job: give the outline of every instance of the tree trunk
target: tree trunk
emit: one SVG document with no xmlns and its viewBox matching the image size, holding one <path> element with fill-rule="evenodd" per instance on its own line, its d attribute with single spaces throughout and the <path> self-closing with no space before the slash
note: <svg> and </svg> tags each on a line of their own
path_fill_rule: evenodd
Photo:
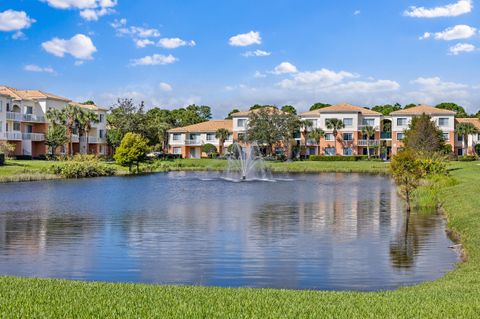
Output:
<svg viewBox="0 0 480 319">
<path fill-rule="evenodd" d="M 367 135 L 367 150 L 368 160 L 370 160 L 370 148 L 369 141 L 370 143 L 370 139 Z"/>
<path fill-rule="evenodd" d="M 334 132 L 334 147 L 335 149 L 334 154 L 336 157 L 337 153 L 337 133 Z"/>
<path fill-rule="evenodd" d="M 406 191 L 406 197 L 407 209 L 407 213 L 410 213 L 411 211 L 411 203 L 410 192 L 408 191 Z"/>
<path fill-rule="evenodd" d="M 469 155 L 468 152 L 468 135 L 464 135 L 464 144 L 465 152 L 462 154 L 465 156 Z"/>
</svg>

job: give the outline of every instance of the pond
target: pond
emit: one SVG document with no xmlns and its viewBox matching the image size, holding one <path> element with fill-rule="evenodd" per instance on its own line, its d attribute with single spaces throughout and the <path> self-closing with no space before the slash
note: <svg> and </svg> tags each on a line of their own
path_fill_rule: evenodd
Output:
<svg viewBox="0 0 480 319">
<path fill-rule="evenodd" d="M 276 182 L 247 182 L 235 183 L 220 179 L 218 173 L 184 173 L 178 172 L 134 177 L 121 177 L 8 184 L 0 184 L 0 275 L 60 278 L 91 281 L 136 282 L 161 284 L 335 290 L 354 290 L 365 291 L 391 289 L 438 278 L 454 268 L 459 256 L 448 247 L 453 244 L 446 235 L 444 218 L 436 213 L 412 213 L 407 226 L 402 200 L 398 197 L 395 186 L 388 177 L 357 174 L 274 175 Z"/>
</svg>

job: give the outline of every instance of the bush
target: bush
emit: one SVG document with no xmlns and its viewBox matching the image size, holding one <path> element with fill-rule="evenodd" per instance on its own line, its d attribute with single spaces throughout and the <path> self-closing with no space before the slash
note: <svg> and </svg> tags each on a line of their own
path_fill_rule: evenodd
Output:
<svg viewBox="0 0 480 319">
<path fill-rule="evenodd" d="M 324 156 L 314 155 L 310 155 L 309 161 L 358 161 L 367 160 L 369 156 L 364 155 L 346 156 Z"/>
<path fill-rule="evenodd" d="M 207 154 L 209 157 L 212 154 L 217 152 L 217 147 L 214 145 L 209 143 L 202 145 L 202 152 Z"/>
<path fill-rule="evenodd" d="M 14 159 L 19 160 L 31 160 L 34 158 L 30 155 L 19 155 L 14 157 L 16 158 Z"/>
<path fill-rule="evenodd" d="M 0 154 L 0 166 L 3 166 L 5 163 L 5 154 Z"/>
<path fill-rule="evenodd" d="M 86 178 L 90 177 L 111 176 L 115 175 L 116 171 L 114 168 L 100 163 L 96 161 L 70 161 L 66 163 L 58 165 L 53 165 L 51 170 L 54 174 L 59 175 L 65 178 Z"/>
<path fill-rule="evenodd" d="M 426 158 L 421 158 L 417 159 L 417 161 L 421 168 L 425 176 L 430 175 L 446 175 L 447 173 L 447 165 L 446 161 L 442 158 L 438 156 L 432 156 L 434 157 Z"/>
<path fill-rule="evenodd" d="M 464 162 L 468 162 L 475 161 L 477 159 L 476 156 L 469 155 L 467 156 L 460 156 L 456 159 L 459 161 Z"/>
</svg>

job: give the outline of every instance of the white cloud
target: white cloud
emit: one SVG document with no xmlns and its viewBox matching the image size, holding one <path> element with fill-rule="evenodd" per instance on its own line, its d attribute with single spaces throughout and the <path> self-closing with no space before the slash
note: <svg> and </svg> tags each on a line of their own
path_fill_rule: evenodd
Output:
<svg viewBox="0 0 480 319">
<path fill-rule="evenodd" d="M 154 45 L 155 43 L 155 42 L 149 39 L 136 39 L 138 40 L 134 40 L 136 48 L 144 48 L 150 45 Z"/>
<path fill-rule="evenodd" d="M 413 6 L 404 12 L 404 15 L 411 17 L 424 18 L 448 17 L 452 17 L 462 15 L 468 13 L 472 11 L 473 5 L 471 0 L 460 0 L 455 3 L 437 7 L 431 8 L 419 7 Z"/>
<path fill-rule="evenodd" d="M 49 67 L 41 67 L 37 65 L 32 64 L 28 64 L 24 66 L 24 70 L 30 72 L 45 73 L 56 74 L 55 70 L 53 68 Z"/>
<path fill-rule="evenodd" d="M 261 71 L 256 71 L 254 75 L 255 78 L 265 78 L 266 76 L 266 74 L 259 72 Z"/>
<path fill-rule="evenodd" d="M 163 38 L 158 41 L 158 46 L 161 47 L 168 49 L 173 49 L 184 46 L 194 46 L 196 45 L 195 41 L 186 41 L 179 38 Z"/>
<path fill-rule="evenodd" d="M 420 86 L 424 89 L 444 91 L 444 90 L 448 90 L 463 89 L 468 87 L 468 85 L 452 82 L 446 82 L 442 81 L 440 77 L 420 77 L 410 82 L 413 84 L 419 85 Z"/>
<path fill-rule="evenodd" d="M 154 45 L 155 43 L 152 39 L 162 36 L 158 29 L 154 28 L 145 27 L 137 26 L 127 26 L 127 19 L 124 18 L 119 20 L 115 20 L 109 25 L 116 30 L 116 35 L 120 37 L 126 36 L 131 38 L 137 48 L 143 48 L 150 45 Z"/>
<path fill-rule="evenodd" d="M 269 52 L 261 50 L 257 50 L 253 51 L 248 51 L 242 54 L 245 57 L 261 57 L 270 56 L 271 54 L 271 52 Z"/>
<path fill-rule="evenodd" d="M 433 33 L 426 32 L 420 39 L 425 39 L 429 38 L 433 36 L 437 40 L 444 40 L 448 41 L 462 39 L 466 39 L 471 37 L 475 35 L 477 30 L 473 27 L 466 25 L 458 25 L 445 29 L 444 31 Z"/>
<path fill-rule="evenodd" d="M 65 10 L 68 9 L 80 10 L 80 16 L 88 21 L 97 21 L 100 17 L 114 13 L 115 11 L 113 8 L 118 4 L 118 0 L 43 0 L 46 2 L 52 7 Z"/>
<path fill-rule="evenodd" d="M 255 44 L 261 44 L 262 39 L 261 38 L 260 33 L 256 31 L 250 31 L 250 32 L 243 34 L 239 34 L 235 36 L 232 36 L 229 40 L 229 44 L 232 46 L 242 46 L 240 47 L 249 46 Z"/>
<path fill-rule="evenodd" d="M 306 89 L 322 87 L 326 87 L 334 84 L 339 83 L 346 79 L 358 77 L 358 76 L 352 73 L 344 71 L 335 72 L 324 68 L 316 71 L 310 71 L 300 72 L 294 75 L 293 79 L 285 79 L 278 83 L 279 86 L 283 88 L 294 89 Z"/>
<path fill-rule="evenodd" d="M 134 59 L 132 62 L 132 66 L 138 66 L 157 65 L 165 65 L 174 63 L 179 60 L 178 59 L 172 55 L 164 56 L 166 55 L 156 54 L 152 54 L 154 55 L 142 57 L 144 58 Z"/>
<path fill-rule="evenodd" d="M 32 24 L 36 22 L 36 20 L 31 18 L 23 11 L 6 10 L 6 11 L 0 13 L 0 31 L 4 31 L 8 32 L 13 31 L 17 31 L 29 28 Z"/>
<path fill-rule="evenodd" d="M 164 91 L 165 92 L 169 92 L 173 90 L 172 86 L 170 84 L 163 82 L 162 81 L 159 85 L 160 90 Z"/>
<path fill-rule="evenodd" d="M 401 88 L 398 82 L 390 80 L 375 80 L 373 81 L 352 81 L 345 83 L 340 84 L 325 88 L 325 91 L 339 92 L 358 93 L 366 93 L 395 91 Z"/>
<path fill-rule="evenodd" d="M 97 50 L 92 41 L 88 36 L 82 34 L 78 34 L 69 39 L 52 38 L 52 40 L 42 43 L 42 46 L 44 50 L 56 56 L 60 57 L 64 57 L 65 54 L 69 54 L 77 59 L 82 60 L 88 60 L 93 58 L 92 56 Z"/>
<path fill-rule="evenodd" d="M 353 14 L 356 15 L 360 15 L 361 13 L 361 11 L 360 10 L 356 10 L 356 12 L 355 10 Z"/>
<path fill-rule="evenodd" d="M 17 31 L 12 35 L 12 39 L 17 40 L 22 39 L 26 39 L 26 35 L 21 31 Z"/>
<path fill-rule="evenodd" d="M 298 71 L 297 67 L 294 65 L 288 62 L 283 62 L 276 66 L 272 72 L 274 74 L 280 74 L 293 73 L 297 73 Z"/>
<path fill-rule="evenodd" d="M 465 53 L 472 52 L 476 50 L 476 48 L 474 45 L 466 43 L 459 43 L 449 48 L 449 51 L 451 55 L 458 55 L 461 53 Z"/>
<path fill-rule="evenodd" d="M 480 97 L 474 88 L 466 84 L 453 82 L 443 81 L 440 77 L 436 76 L 434 77 L 420 77 L 412 81 L 411 84 L 415 86 L 415 90 L 404 93 L 404 98 L 408 99 L 417 103 L 423 103 L 433 105 L 447 101 L 454 101 L 457 103 L 468 107 L 480 102 Z"/>
</svg>

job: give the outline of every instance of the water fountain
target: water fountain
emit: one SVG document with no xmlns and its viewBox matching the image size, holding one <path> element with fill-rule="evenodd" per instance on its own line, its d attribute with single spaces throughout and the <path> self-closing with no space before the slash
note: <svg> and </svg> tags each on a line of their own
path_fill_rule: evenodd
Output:
<svg viewBox="0 0 480 319">
<path fill-rule="evenodd" d="M 256 143 L 249 144 L 242 147 L 239 143 L 235 143 L 231 147 L 232 151 L 228 158 L 228 165 L 226 173 L 226 178 L 233 181 L 260 180 L 267 181 L 271 180 L 268 175 L 262 155 L 261 151 Z"/>
</svg>

